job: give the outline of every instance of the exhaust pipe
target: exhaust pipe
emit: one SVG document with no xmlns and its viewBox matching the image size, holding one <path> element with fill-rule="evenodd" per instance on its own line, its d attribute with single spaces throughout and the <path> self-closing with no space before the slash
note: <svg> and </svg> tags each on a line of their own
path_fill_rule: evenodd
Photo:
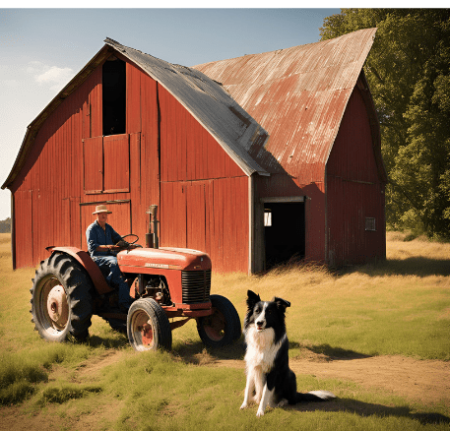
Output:
<svg viewBox="0 0 450 431">
<path fill-rule="evenodd" d="M 146 235 L 146 248 L 159 248 L 159 243 L 157 233 L 158 226 L 157 213 L 157 205 L 150 205 L 149 209 L 147 210 L 147 214 L 149 214 L 149 231 Z"/>
</svg>

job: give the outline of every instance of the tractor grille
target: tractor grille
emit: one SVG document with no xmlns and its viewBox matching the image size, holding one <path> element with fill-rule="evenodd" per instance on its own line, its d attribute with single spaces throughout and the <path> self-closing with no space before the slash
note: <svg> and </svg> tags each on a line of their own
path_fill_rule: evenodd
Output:
<svg viewBox="0 0 450 431">
<path fill-rule="evenodd" d="M 184 304 L 189 304 L 207 302 L 210 300 L 211 276 L 211 270 L 206 270 L 204 271 L 182 271 L 182 300 Z"/>
</svg>

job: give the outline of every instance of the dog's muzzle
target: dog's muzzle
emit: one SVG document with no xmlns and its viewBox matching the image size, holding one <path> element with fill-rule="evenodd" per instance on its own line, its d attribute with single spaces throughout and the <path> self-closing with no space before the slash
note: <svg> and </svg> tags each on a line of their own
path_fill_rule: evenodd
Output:
<svg viewBox="0 0 450 431">
<path fill-rule="evenodd" d="M 259 331 L 263 330 L 265 326 L 265 322 L 263 321 L 257 321 L 255 322 L 257 330 Z"/>
</svg>

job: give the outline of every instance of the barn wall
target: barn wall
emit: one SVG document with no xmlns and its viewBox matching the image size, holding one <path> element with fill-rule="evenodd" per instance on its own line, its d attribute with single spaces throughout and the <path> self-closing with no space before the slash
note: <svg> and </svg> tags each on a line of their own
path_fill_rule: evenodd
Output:
<svg viewBox="0 0 450 431">
<path fill-rule="evenodd" d="M 159 87 L 159 97 L 161 117 L 161 226 L 160 246 L 184 247 L 205 251 L 211 256 L 214 272 L 248 272 L 249 219 L 248 212 L 248 178 L 215 140 L 187 110 L 164 88 Z"/>
<path fill-rule="evenodd" d="M 85 229 L 95 219 L 92 215 L 95 205 L 106 203 L 114 212 L 108 220 L 122 235 L 132 231 L 140 236 L 143 243 L 148 226 L 146 210 L 150 204 L 159 204 L 158 119 L 157 94 L 157 83 L 132 64 L 127 64 L 127 134 L 102 137 L 102 108 L 101 67 L 97 68 L 77 90 L 66 98 L 62 104 L 47 119 L 39 131 L 24 167 L 13 184 L 11 191 L 14 195 L 14 219 L 16 235 L 16 246 L 15 267 L 32 266 L 49 256 L 44 247 L 51 245 L 69 245 L 85 248 Z"/>
<path fill-rule="evenodd" d="M 346 264 L 362 263 L 376 259 L 384 259 L 386 255 L 385 222 L 385 206 L 384 183 L 380 180 L 374 154 L 374 149 L 368 115 L 361 92 L 356 87 L 351 97 L 327 165 L 327 188 L 326 192 L 327 224 L 326 254 L 328 263 L 338 266 Z M 376 231 L 366 231 L 366 217 L 375 218 Z"/>
<path fill-rule="evenodd" d="M 15 267 L 31 266 L 48 257 L 45 247 L 52 245 L 73 246 L 86 249 L 85 229 L 95 219 L 92 215 L 96 205 L 107 204 L 113 213 L 108 220 L 120 234 L 137 233 L 143 245 L 148 227 L 147 209 L 152 203 L 159 206 L 160 244 L 204 250 L 211 255 L 215 271 L 248 271 L 248 178 L 214 139 L 172 96 L 139 68 L 127 62 L 127 103 L 126 134 L 102 137 L 102 92 L 100 67 L 48 117 L 39 131 L 26 163 L 13 185 L 16 244 Z M 186 194 L 180 197 L 176 192 L 181 190 Z M 164 194 L 161 200 L 160 186 Z"/>
</svg>

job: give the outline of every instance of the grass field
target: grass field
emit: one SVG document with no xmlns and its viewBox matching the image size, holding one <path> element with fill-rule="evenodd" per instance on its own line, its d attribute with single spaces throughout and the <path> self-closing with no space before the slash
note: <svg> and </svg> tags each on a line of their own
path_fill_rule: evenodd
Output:
<svg viewBox="0 0 450 431">
<path fill-rule="evenodd" d="M 406 242 L 402 233 L 388 233 L 387 261 L 371 265 L 351 267 L 335 272 L 316 266 L 281 267 L 263 276 L 248 277 L 240 274 L 213 275 L 212 291 L 228 297 L 235 305 L 243 320 L 246 292 L 249 288 L 268 300 L 277 295 L 293 303 L 286 314 L 292 367 L 296 371 L 299 390 L 325 389 L 335 393 L 339 398 L 331 402 L 268 410 L 263 418 L 257 419 L 255 406 L 240 412 L 245 383 L 242 342 L 220 350 L 203 349 L 193 321 L 174 332 L 173 352 L 169 353 L 134 353 L 123 335 L 112 331 L 101 319 L 94 317 L 89 340 L 82 344 L 53 344 L 44 342 L 33 329 L 29 312 L 30 287 L 34 269 L 11 270 L 10 234 L 0 234 L 0 408 L 0 429 L 91 430 L 254 430 L 296 429 L 315 430 L 449 430 L 450 423 L 450 245 L 430 242 L 422 238 Z"/>
</svg>

